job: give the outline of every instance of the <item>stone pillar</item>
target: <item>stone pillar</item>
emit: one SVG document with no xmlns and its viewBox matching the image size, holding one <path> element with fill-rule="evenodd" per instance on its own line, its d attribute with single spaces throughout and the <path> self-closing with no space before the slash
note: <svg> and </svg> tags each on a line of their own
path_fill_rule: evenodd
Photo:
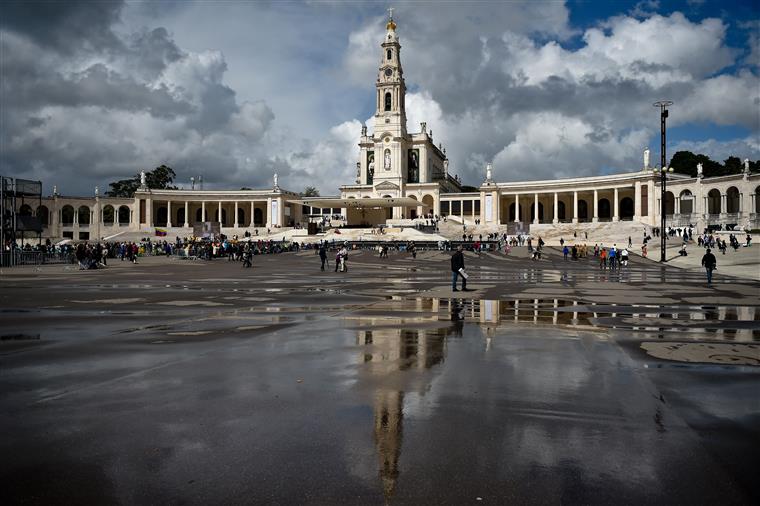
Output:
<svg viewBox="0 0 760 506">
<path fill-rule="evenodd" d="M 614 188 L 614 194 L 613 219 L 612 217 L 613 222 L 615 222 L 619 221 L 619 192 L 618 188 Z"/>
<path fill-rule="evenodd" d="M 271 197 L 268 197 L 266 203 L 265 218 L 264 216 L 265 223 L 267 228 L 270 228 L 272 224 L 271 207 L 271 203 L 272 201 Z"/>
<path fill-rule="evenodd" d="M 235 201 L 234 204 L 235 208 L 234 209 L 234 228 L 238 228 L 239 227 L 238 216 L 238 201 Z"/>
<path fill-rule="evenodd" d="M 167 199 L 167 221 L 166 226 L 168 227 L 172 227 L 171 210 L 171 201 Z"/>
<path fill-rule="evenodd" d="M 222 215 L 222 202 L 220 201 L 218 201 L 218 216 L 217 216 L 219 224 L 220 224 L 220 230 L 223 224 Z"/>
<path fill-rule="evenodd" d="M 572 223 L 578 223 L 578 195 L 577 191 L 573 191 L 573 214 Z"/>
<path fill-rule="evenodd" d="M 674 215 L 680 215 L 680 196 L 676 196 L 674 192 Z"/>
<path fill-rule="evenodd" d="M 464 201 L 462 198 L 460 201 L 460 215 L 462 219 L 463 223 L 464 221 L 464 215 L 465 217 L 464 210 Z"/>
<path fill-rule="evenodd" d="M 189 205 L 188 201 L 185 201 L 184 206 L 185 211 L 184 214 L 184 221 L 183 225 L 185 228 L 189 228 Z"/>
<path fill-rule="evenodd" d="M 556 224 L 558 223 L 558 194 L 556 191 L 554 194 L 553 220 L 553 223 Z"/>
<path fill-rule="evenodd" d="M 152 203 L 152 199 L 149 195 L 146 199 L 145 210 L 146 208 L 146 224 L 148 227 L 152 227 L 154 222 L 153 221 Z"/>
<path fill-rule="evenodd" d="M 533 223 L 536 224 L 540 223 L 539 216 L 539 200 L 538 193 L 534 193 L 534 216 Z"/>
<path fill-rule="evenodd" d="M 727 211 L 727 194 L 723 193 L 722 195 L 721 193 L 721 208 L 720 210 L 721 214 L 725 214 Z"/>
<path fill-rule="evenodd" d="M 635 190 L 634 197 L 634 220 L 638 222 L 641 218 L 641 182 L 636 180 L 634 190 Z"/>
<path fill-rule="evenodd" d="M 519 194 L 515 194 L 515 223 L 520 222 L 520 215 L 519 198 Z"/>
<path fill-rule="evenodd" d="M 250 204 L 250 227 L 255 227 L 254 216 L 255 205 L 255 201 L 251 201 Z"/>
<path fill-rule="evenodd" d="M 593 195 L 594 195 L 593 209 L 593 213 L 592 222 L 596 223 L 597 221 L 598 223 L 598 192 L 595 188 Z"/>
<path fill-rule="evenodd" d="M 202 216 L 201 214 L 202 222 L 206 223 L 204 222 L 208 221 L 206 219 L 206 202 L 204 201 L 202 201 Z"/>
</svg>

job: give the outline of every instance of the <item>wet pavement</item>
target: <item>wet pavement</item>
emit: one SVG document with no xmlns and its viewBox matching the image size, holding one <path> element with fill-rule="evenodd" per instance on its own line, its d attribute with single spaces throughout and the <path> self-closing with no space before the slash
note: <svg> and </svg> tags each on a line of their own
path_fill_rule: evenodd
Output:
<svg viewBox="0 0 760 506">
<path fill-rule="evenodd" d="M 466 256 L 472 292 L 451 293 L 447 254 L 424 252 L 415 261 L 403 254 L 382 262 L 368 253 L 351 254 L 349 273 L 320 272 L 312 252 L 255 258 L 252 271 L 226 261 L 202 262 L 155 258 L 136 266 L 118 262 L 108 270 L 83 272 L 59 266 L 5 270 L 0 276 L 0 503 L 4 504 L 643 504 L 758 504 L 760 491 L 760 284 L 722 276 L 710 290 L 699 274 L 638 260 L 622 273 L 600 271 L 592 261 L 565 262 L 555 254 L 538 264 L 515 256 Z"/>
</svg>

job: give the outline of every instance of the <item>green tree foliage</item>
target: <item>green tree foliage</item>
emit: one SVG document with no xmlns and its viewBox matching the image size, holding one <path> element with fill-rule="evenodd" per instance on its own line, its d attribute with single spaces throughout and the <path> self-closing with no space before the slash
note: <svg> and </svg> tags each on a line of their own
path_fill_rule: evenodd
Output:
<svg viewBox="0 0 760 506">
<path fill-rule="evenodd" d="M 161 165 L 153 170 L 146 172 L 146 184 L 149 189 L 177 189 L 177 187 L 172 185 L 176 174 L 173 169 L 165 165 Z M 120 180 L 109 184 L 109 189 L 105 194 L 112 197 L 125 197 L 129 198 L 133 197 L 135 192 L 140 186 L 140 175 L 136 174 L 132 178 Z"/>
<path fill-rule="evenodd" d="M 673 168 L 674 172 L 688 175 L 694 177 L 697 175 L 697 163 L 703 163 L 703 175 L 705 178 L 736 174 L 741 174 L 743 171 L 743 161 L 737 157 L 731 156 L 725 160 L 723 164 L 712 160 L 708 156 L 700 154 L 695 154 L 689 151 L 678 151 L 672 158 L 669 166 Z M 760 171 L 760 161 L 750 161 L 750 168 L 751 172 L 756 172 Z"/>
<path fill-rule="evenodd" d="M 316 197 L 320 196 L 319 190 L 316 188 L 312 186 L 307 186 L 301 193 L 302 198 L 303 197 Z"/>
</svg>

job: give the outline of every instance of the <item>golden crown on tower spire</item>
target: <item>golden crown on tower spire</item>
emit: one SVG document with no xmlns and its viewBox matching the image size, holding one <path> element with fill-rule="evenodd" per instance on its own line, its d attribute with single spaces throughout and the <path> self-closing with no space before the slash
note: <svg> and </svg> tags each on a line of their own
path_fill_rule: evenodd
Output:
<svg viewBox="0 0 760 506">
<path fill-rule="evenodd" d="M 387 31 L 388 30 L 395 30 L 397 26 L 393 20 L 392 15 L 394 9 L 391 6 L 388 10 L 389 14 L 389 20 L 386 26 Z"/>
</svg>

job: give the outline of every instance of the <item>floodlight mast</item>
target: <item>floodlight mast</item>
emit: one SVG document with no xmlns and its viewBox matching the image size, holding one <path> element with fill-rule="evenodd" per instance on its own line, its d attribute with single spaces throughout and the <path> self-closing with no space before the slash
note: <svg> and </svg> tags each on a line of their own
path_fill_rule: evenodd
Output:
<svg viewBox="0 0 760 506">
<path fill-rule="evenodd" d="M 660 108 L 661 130 L 661 162 L 660 167 L 661 189 L 661 207 L 660 211 L 661 217 L 660 224 L 661 262 L 666 262 L 666 205 L 666 198 L 667 170 L 666 151 L 666 120 L 668 117 L 668 111 L 667 107 L 671 106 L 675 102 L 668 100 L 662 100 L 654 103 L 653 106 Z"/>
</svg>

